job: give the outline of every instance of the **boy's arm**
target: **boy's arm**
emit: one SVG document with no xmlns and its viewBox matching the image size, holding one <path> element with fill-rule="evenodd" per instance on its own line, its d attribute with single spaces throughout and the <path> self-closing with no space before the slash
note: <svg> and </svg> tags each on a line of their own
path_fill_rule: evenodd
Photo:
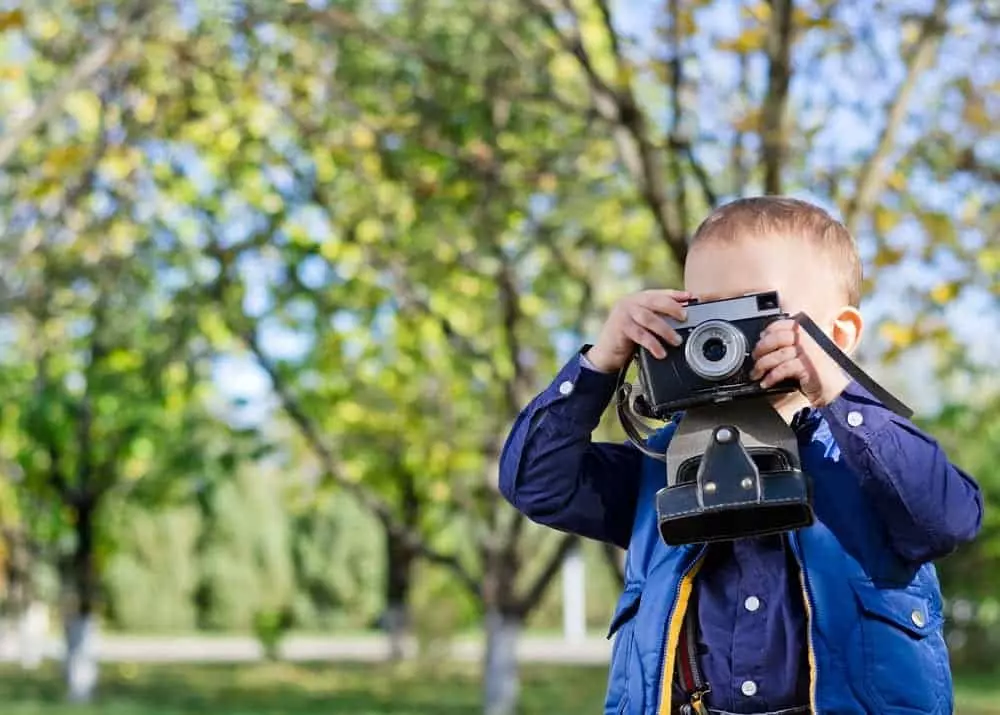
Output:
<svg viewBox="0 0 1000 715">
<path fill-rule="evenodd" d="M 858 475 L 887 527 L 894 549 L 900 557 L 912 563 L 922 563 L 943 557 L 974 538 L 981 527 L 983 515 L 983 499 L 979 487 L 971 477 L 952 464 L 938 443 L 910 421 L 891 412 L 855 382 L 851 382 L 843 394 L 821 410 L 826 419 L 847 463 Z"/>
<path fill-rule="evenodd" d="M 617 374 L 598 372 L 587 367 L 582 352 L 576 354 L 562 369 L 553 382 L 520 413 L 505 444 L 500 461 L 499 490 L 511 504 L 535 522 L 593 539 L 627 547 L 636 509 L 642 454 L 630 444 L 592 443 L 591 435 L 614 394 Z"/>
</svg>

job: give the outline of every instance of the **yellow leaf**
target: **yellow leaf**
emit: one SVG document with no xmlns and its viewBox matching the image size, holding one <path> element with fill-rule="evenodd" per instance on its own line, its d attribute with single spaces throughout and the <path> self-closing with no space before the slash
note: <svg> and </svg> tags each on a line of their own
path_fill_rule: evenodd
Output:
<svg viewBox="0 0 1000 715">
<path fill-rule="evenodd" d="M 899 213 L 878 205 L 874 210 L 873 220 L 876 232 L 883 237 L 887 234 L 899 223 L 900 218 Z"/>
<path fill-rule="evenodd" d="M 138 99 L 132 113 L 140 124 L 149 124 L 156 118 L 157 101 L 156 96 L 145 94 Z"/>
<path fill-rule="evenodd" d="M 522 312 L 526 317 L 531 318 L 537 317 L 541 313 L 544 308 L 544 302 L 535 294 L 529 293 L 522 296 L 520 303 Z"/>
<path fill-rule="evenodd" d="M 558 53 L 550 63 L 550 74 L 557 80 L 568 82 L 578 77 L 579 68 L 575 59 L 566 53 Z"/>
<path fill-rule="evenodd" d="M 977 259 L 980 268 L 987 276 L 991 276 L 995 278 L 1000 277 L 1000 248 L 992 247 L 984 249 L 978 254 Z"/>
<path fill-rule="evenodd" d="M 366 218 L 360 222 L 355 233 L 359 241 L 366 244 L 374 244 L 384 237 L 383 225 L 379 221 L 373 218 Z"/>
<path fill-rule="evenodd" d="M 745 54 L 762 50 L 765 44 L 766 38 L 766 33 L 764 27 L 752 27 L 744 31 L 737 37 L 732 39 L 719 41 L 718 45 L 719 49 Z"/>
<path fill-rule="evenodd" d="M 274 192 L 269 192 L 261 199 L 261 208 L 266 212 L 270 214 L 275 214 L 281 211 L 284 206 L 284 202 L 281 196 Z"/>
<path fill-rule="evenodd" d="M 896 191 L 903 191 L 906 187 L 906 176 L 898 170 L 891 173 L 887 179 L 886 184 L 888 187 Z"/>
<path fill-rule="evenodd" d="M 446 501 L 450 496 L 450 487 L 445 481 L 435 481 L 430 488 L 430 495 L 433 500 L 439 503 Z"/>
<path fill-rule="evenodd" d="M 339 404 L 338 408 L 340 420 L 346 424 L 357 424 L 363 421 L 365 416 L 365 410 L 358 403 L 351 401 L 347 401 Z"/>
<path fill-rule="evenodd" d="M 375 146 L 375 134 L 369 127 L 359 124 L 352 129 L 351 136 L 352 142 L 355 147 L 363 149 L 370 149 Z"/>
<path fill-rule="evenodd" d="M 70 94 L 65 101 L 65 106 L 70 115 L 76 119 L 82 131 L 89 134 L 97 129 L 99 123 L 101 107 L 99 99 L 95 93 L 87 90 L 80 90 Z"/>
<path fill-rule="evenodd" d="M 131 174 L 135 167 L 132 157 L 127 153 L 123 151 L 117 151 L 108 154 L 101 162 L 100 165 L 101 171 L 114 181 L 121 181 L 127 178 Z"/>
<path fill-rule="evenodd" d="M 887 322 L 881 326 L 879 332 L 882 338 L 886 340 L 892 348 L 899 349 L 904 349 L 913 343 L 915 336 L 915 332 L 912 327 L 903 326 L 899 324 Z"/>
<path fill-rule="evenodd" d="M 67 174 L 73 168 L 79 165 L 85 157 L 87 152 L 83 146 L 77 145 L 56 147 L 48 152 L 42 164 L 42 171 L 45 176 L 59 176 Z"/>
<path fill-rule="evenodd" d="M 992 125 L 992 121 L 985 104 L 981 97 L 972 95 L 966 97 L 966 101 L 963 110 L 963 118 L 965 122 L 978 128 L 987 128 Z"/>
<path fill-rule="evenodd" d="M 223 152 L 229 154 L 233 152 L 239 147 L 241 140 L 240 136 L 236 129 L 228 127 L 220 134 L 214 144 Z"/>
<path fill-rule="evenodd" d="M 114 351 L 108 355 L 107 360 L 109 367 L 113 370 L 119 372 L 135 369 L 141 364 L 141 359 L 136 352 L 122 349 Z"/>
<path fill-rule="evenodd" d="M 12 29 L 19 29 L 24 27 L 24 15 L 21 9 L 16 10 L 0 12 L 0 32 L 6 31 Z"/>
<path fill-rule="evenodd" d="M 874 266 L 878 268 L 895 265 L 902 259 L 903 253 L 897 249 L 887 246 L 880 246 L 876 253 L 873 262 Z"/>
<path fill-rule="evenodd" d="M 6 67 L 0 67 L 0 81 L 11 81 L 20 78 L 23 74 L 23 68 L 16 66 L 10 66 Z"/>
<path fill-rule="evenodd" d="M 954 283 L 941 283 L 933 288 L 930 295 L 932 300 L 939 305 L 943 305 L 951 301 L 956 297 L 958 290 L 958 285 Z"/>
<path fill-rule="evenodd" d="M 479 280 L 471 276 L 463 275 L 457 279 L 457 288 L 460 293 L 468 297 L 476 297 L 481 291 L 481 285 Z"/>
</svg>

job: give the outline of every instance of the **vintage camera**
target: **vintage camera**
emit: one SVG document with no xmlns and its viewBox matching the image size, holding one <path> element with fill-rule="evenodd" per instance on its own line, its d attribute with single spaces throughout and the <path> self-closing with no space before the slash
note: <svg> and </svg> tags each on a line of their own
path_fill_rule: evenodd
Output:
<svg viewBox="0 0 1000 715">
<path fill-rule="evenodd" d="M 754 364 L 751 353 L 764 329 L 771 323 L 790 316 L 780 310 L 778 292 L 770 291 L 735 298 L 704 302 L 691 301 L 686 304 L 687 320 L 665 319 L 683 339 L 682 349 L 665 344 L 668 356 L 659 360 L 643 347 L 637 354 L 642 386 L 641 412 L 658 419 L 666 419 L 673 413 L 704 405 L 717 404 L 744 398 L 792 392 L 799 388 L 795 381 L 784 381 L 765 390 L 749 376 Z"/>
<path fill-rule="evenodd" d="M 686 321 L 667 320 L 683 339 L 682 348 L 666 345 L 667 357 L 658 360 L 647 349 L 638 350 L 639 389 L 633 391 L 620 374 L 621 393 L 631 399 L 619 401 L 619 417 L 632 442 L 646 454 L 666 463 L 666 485 L 656 493 L 658 526 L 662 540 L 669 545 L 701 543 L 780 533 L 810 525 L 814 520 L 810 478 L 802 471 L 796 436 L 767 400 L 768 395 L 797 391 L 798 383 L 790 379 L 765 390 L 750 375 L 754 361 L 750 354 L 767 325 L 789 316 L 780 309 L 778 292 L 770 291 L 725 300 L 687 303 Z M 645 428 L 629 414 L 678 422 L 666 451 L 654 453 L 638 433 Z"/>
</svg>

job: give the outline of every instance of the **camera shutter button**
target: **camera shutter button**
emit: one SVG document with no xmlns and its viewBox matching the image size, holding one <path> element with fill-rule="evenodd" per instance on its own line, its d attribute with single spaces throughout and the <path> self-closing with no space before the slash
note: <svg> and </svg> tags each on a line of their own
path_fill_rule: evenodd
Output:
<svg viewBox="0 0 1000 715">
<path fill-rule="evenodd" d="M 864 421 L 863 415 L 858 411 L 850 411 L 847 416 L 847 422 L 849 426 L 854 427 L 858 427 L 862 425 Z"/>
</svg>

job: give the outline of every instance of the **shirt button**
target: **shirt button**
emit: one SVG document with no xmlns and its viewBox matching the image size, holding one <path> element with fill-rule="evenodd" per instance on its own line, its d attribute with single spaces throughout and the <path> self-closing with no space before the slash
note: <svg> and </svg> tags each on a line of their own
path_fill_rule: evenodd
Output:
<svg viewBox="0 0 1000 715">
<path fill-rule="evenodd" d="M 760 602 L 758 598 L 754 596 L 751 596 L 745 599 L 744 605 L 747 611 L 753 612 L 757 611 L 760 606 Z"/>
<path fill-rule="evenodd" d="M 922 612 L 922 611 L 914 609 L 911 614 L 911 620 L 916 627 L 921 628 L 926 624 L 926 621 Z"/>
<path fill-rule="evenodd" d="M 757 687 L 756 683 L 750 680 L 748 680 L 743 682 L 741 686 L 741 690 L 744 695 L 748 697 L 755 695 L 757 691 Z"/>
<path fill-rule="evenodd" d="M 559 386 L 559 392 L 563 395 L 569 395 L 574 390 L 574 386 L 572 382 L 568 381 L 563 381 Z"/>
<path fill-rule="evenodd" d="M 857 411 L 850 411 L 847 416 L 847 420 L 848 424 L 852 427 L 857 427 L 863 424 L 864 419 L 861 413 Z"/>
</svg>

